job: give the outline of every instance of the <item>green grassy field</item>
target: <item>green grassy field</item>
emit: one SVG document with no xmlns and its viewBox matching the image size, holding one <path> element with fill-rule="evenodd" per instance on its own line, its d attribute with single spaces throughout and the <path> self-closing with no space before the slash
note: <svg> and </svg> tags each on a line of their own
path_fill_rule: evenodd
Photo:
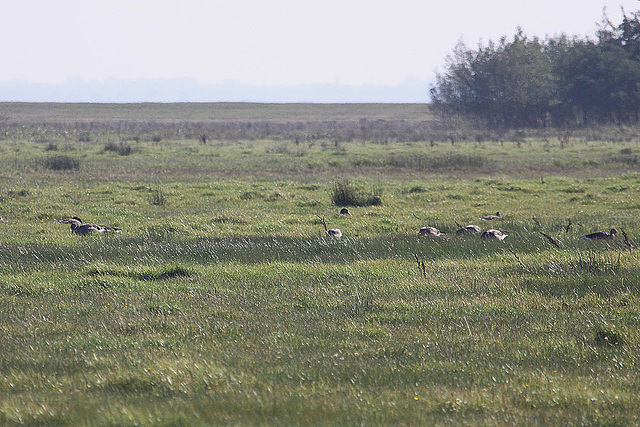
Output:
<svg viewBox="0 0 640 427">
<path fill-rule="evenodd" d="M 215 105 L 215 119 L 210 104 L 103 106 L 2 104 L 0 125 L 0 239 L 0 421 L 2 425 L 606 425 L 639 424 L 640 384 L 640 177 L 638 128 L 611 129 L 605 138 L 535 138 L 459 141 L 405 138 L 407 133 L 423 127 L 425 106 Z M 382 205 L 350 206 L 351 216 L 339 215 L 331 196 L 336 185 L 347 182 L 363 195 L 380 194 Z M 80 237 L 55 221 L 72 216 L 121 228 L 121 233 Z M 501 229 L 509 235 L 503 243 L 456 235 L 457 222 Z M 352 138 L 341 139 L 314 126 L 339 118 L 357 131 Z M 389 133 L 395 120 L 407 122 L 402 132 L 377 144 L 366 138 L 370 123 Z M 583 234 L 615 228 L 625 232 L 608 241 L 584 241 Z M 260 121 L 260 136 L 216 130 L 219 125 L 255 129 Z M 418 237 L 420 226 L 436 226 L 446 234 L 441 238 Z M 319 217 L 345 234 L 339 239 L 327 237 Z M 487 223 L 478 217 L 501 211 L 503 219 Z M 205 143 L 197 138 L 201 131 L 211 135 Z M 274 125 L 291 120 L 294 129 Z M 184 121 L 203 122 L 195 129 Z"/>
</svg>

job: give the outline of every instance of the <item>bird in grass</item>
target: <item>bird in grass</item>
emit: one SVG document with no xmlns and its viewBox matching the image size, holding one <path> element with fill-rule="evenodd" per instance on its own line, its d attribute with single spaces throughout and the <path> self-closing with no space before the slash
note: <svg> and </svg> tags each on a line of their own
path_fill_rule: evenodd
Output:
<svg viewBox="0 0 640 427">
<path fill-rule="evenodd" d="M 73 217 L 57 221 L 57 223 L 66 224 L 70 224 L 72 233 L 80 235 L 85 236 L 89 234 L 97 232 L 97 233 L 114 232 L 119 233 L 120 229 L 113 227 L 98 224 L 88 223 L 83 223 L 79 217 Z"/>
<path fill-rule="evenodd" d="M 505 239 L 508 235 L 499 230 L 495 229 L 490 229 L 485 231 L 481 234 L 481 238 L 484 239 L 494 239 L 499 240 L 501 241 Z"/>
<path fill-rule="evenodd" d="M 456 232 L 456 234 L 462 235 L 463 234 L 473 234 L 478 233 L 482 231 L 480 227 L 476 225 L 471 224 L 463 227 L 461 225 L 460 227 Z"/>
<path fill-rule="evenodd" d="M 494 215 L 493 214 L 485 216 L 479 219 L 483 220 L 492 220 L 501 219 L 502 217 L 499 211 Z"/>
<path fill-rule="evenodd" d="M 328 229 L 327 231 L 327 235 L 337 238 L 341 238 L 342 237 L 342 233 L 340 229 Z"/>
<path fill-rule="evenodd" d="M 597 232 L 589 234 L 588 234 L 582 238 L 585 240 L 609 239 L 613 238 L 617 233 L 617 230 L 613 227 L 610 232 Z"/>
<path fill-rule="evenodd" d="M 420 236 L 428 236 L 426 235 L 432 236 L 439 237 L 445 233 L 439 232 L 441 231 L 434 227 L 426 226 L 428 227 L 424 227 L 420 228 L 419 233 Z"/>
<path fill-rule="evenodd" d="M 351 215 L 350 211 L 345 207 L 340 210 L 340 214 L 343 215 Z"/>
<path fill-rule="evenodd" d="M 328 236 L 334 237 L 338 239 L 342 237 L 342 233 L 341 230 L 336 228 L 332 229 L 328 229 L 327 225 L 326 224 L 325 218 L 323 217 L 318 216 Z"/>
</svg>

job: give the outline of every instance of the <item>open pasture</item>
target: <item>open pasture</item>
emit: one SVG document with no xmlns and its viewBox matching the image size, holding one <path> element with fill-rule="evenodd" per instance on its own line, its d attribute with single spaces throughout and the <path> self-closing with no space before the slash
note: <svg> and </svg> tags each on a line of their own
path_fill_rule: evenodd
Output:
<svg viewBox="0 0 640 427">
<path fill-rule="evenodd" d="M 268 110 L 263 117 L 231 115 L 218 122 L 207 105 L 165 106 L 162 118 L 133 106 L 74 107 L 78 116 L 59 117 L 61 106 L 33 106 L 1 104 L 0 159 L 0 246 L 0 425 L 442 425 L 446 424 L 627 425 L 639 424 L 640 384 L 640 170 L 638 129 L 591 130 L 570 136 L 528 135 L 452 140 L 429 117 L 405 116 L 395 122 L 396 111 L 379 107 L 313 106 L 315 114 L 291 118 L 296 106 L 253 106 Z M 335 187 L 347 183 L 362 194 L 379 194 L 382 204 L 349 207 L 352 216 L 341 215 L 331 198 Z M 79 236 L 57 220 L 74 216 L 122 229 L 121 233 Z M 500 229 L 509 235 L 503 242 L 458 235 L 456 222 Z M 582 235 L 615 227 L 621 232 L 609 241 L 584 241 Z M 341 239 L 327 237 L 320 219 L 343 232 Z M 417 236 L 425 225 L 437 227 L 444 237 Z M 480 221 L 480 217 L 500 211 L 500 220 Z"/>
</svg>

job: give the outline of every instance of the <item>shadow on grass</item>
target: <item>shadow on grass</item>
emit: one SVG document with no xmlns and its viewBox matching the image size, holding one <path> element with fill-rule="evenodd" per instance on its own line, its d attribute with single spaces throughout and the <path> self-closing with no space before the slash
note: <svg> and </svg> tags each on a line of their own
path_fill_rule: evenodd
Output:
<svg viewBox="0 0 640 427">
<path fill-rule="evenodd" d="M 179 265 L 174 265 L 161 268 L 155 268 L 143 267 L 139 269 L 133 269 L 113 267 L 108 267 L 104 268 L 99 266 L 92 267 L 87 273 L 90 276 L 106 276 L 125 277 L 145 281 L 154 281 L 174 278 L 179 277 L 190 277 L 193 273 L 188 269 Z"/>
</svg>

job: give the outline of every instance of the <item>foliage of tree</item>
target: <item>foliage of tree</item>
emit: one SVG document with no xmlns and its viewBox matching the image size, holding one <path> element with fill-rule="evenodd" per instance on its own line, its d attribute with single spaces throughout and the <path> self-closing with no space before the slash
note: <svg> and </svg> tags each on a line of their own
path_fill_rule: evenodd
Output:
<svg viewBox="0 0 640 427">
<path fill-rule="evenodd" d="M 640 111 L 640 11 L 627 15 L 623 10 L 623 21 L 618 25 L 612 24 L 606 17 L 597 34 L 596 40 L 573 38 L 562 35 L 543 40 L 528 37 L 520 27 L 512 39 L 502 38 L 496 43 L 492 42 L 473 51 L 460 42 L 447 58 L 443 73 L 438 74 L 430 90 L 434 110 L 443 116 L 460 115 L 492 128 L 513 128 L 576 125 L 587 125 L 593 123 L 638 123 Z"/>
</svg>

